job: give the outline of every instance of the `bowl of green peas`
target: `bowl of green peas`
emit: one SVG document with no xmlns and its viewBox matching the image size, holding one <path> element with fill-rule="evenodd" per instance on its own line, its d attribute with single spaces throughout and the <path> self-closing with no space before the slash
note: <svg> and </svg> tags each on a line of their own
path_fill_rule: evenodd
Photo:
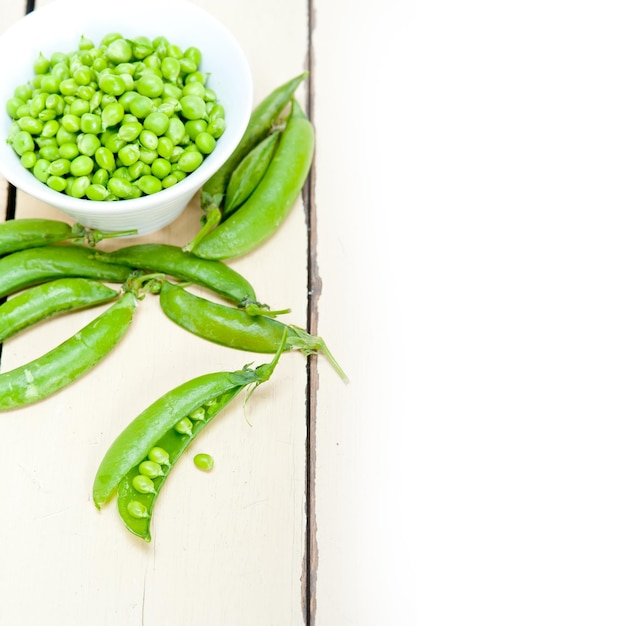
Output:
<svg viewBox="0 0 626 626">
<path fill-rule="evenodd" d="M 55 0 L 31 12 L 0 34 L 0 53 L 6 61 L 0 69 L 0 174 L 18 189 L 54 207 L 82 225 L 107 232 L 134 231 L 139 236 L 160 230 L 178 218 L 208 179 L 224 163 L 240 141 L 250 117 L 253 100 L 252 80 L 248 61 L 238 41 L 222 23 L 191 0 L 110 0 L 105 4 L 92 0 Z"/>
</svg>

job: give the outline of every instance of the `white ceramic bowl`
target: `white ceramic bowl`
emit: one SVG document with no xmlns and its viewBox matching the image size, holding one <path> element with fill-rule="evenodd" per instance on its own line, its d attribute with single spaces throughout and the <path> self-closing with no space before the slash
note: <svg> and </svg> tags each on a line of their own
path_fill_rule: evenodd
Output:
<svg viewBox="0 0 626 626">
<path fill-rule="evenodd" d="M 250 117 L 253 99 L 251 74 L 247 59 L 235 38 L 222 24 L 205 10 L 185 0 L 109 0 L 105 2 L 90 0 L 57 0 L 25 16 L 0 35 L 0 56 L 4 61 L 0 66 L 0 173 L 20 190 L 58 209 L 82 225 L 109 231 L 136 229 L 140 235 L 160 230 L 179 216 L 199 189 L 224 162 L 240 141 Z M 196 45 L 202 52 L 202 71 L 210 73 L 207 84 L 213 89 L 225 110 L 226 130 L 218 140 L 216 147 L 199 168 L 176 184 L 155 194 L 134 199 L 114 201 L 95 201 L 74 198 L 51 189 L 22 166 L 16 154 L 6 140 L 11 123 L 4 106 L 16 87 L 27 82 L 33 77 L 33 64 L 40 51 L 47 56 L 56 51 L 69 52 L 77 49 L 81 34 L 99 44 L 103 36 L 115 31 L 128 38 L 166 36 L 170 42 L 184 48 Z"/>
</svg>

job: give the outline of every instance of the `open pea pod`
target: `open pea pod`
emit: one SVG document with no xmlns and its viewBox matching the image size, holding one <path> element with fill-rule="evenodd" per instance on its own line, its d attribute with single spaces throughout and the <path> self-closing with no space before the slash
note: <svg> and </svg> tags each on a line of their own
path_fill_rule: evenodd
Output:
<svg viewBox="0 0 626 626">
<path fill-rule="evenodd" d="M 236 386 L 214 399 L 199 407 L 167 432 L 148 453 L 143 461 L 134 467 L 121 479 L 117 489 L 117 503 L 119 515 L 128 530 L 147 541 L 151 540 L 150 527 L 154 506 L 161 488 L 176 462 L 205 426 L 233 399 L 242 391 L 243 387 Z"/>
<path fill-rule="evenodd" d="M 249 387 L 253 390 L 272 375 L 285 345 L 281 345 L 272 361 L 254 368 L 247 365 L 238 371 L 209 373 L 186 382 L 167 392 L 148 407 L 131 422 L 114 441 L 105 454 L 95 476 L 92 493 L 95 506 L 100 508 L 109 501 L 117 489 L 118 509 L 121 519 L 129 530 L 147 541 L 151 541 L 150 524 L 156 499 L 165 480 L 179 457 L 201 431 L 226 405 L 242 391 Z"/>
</svg>

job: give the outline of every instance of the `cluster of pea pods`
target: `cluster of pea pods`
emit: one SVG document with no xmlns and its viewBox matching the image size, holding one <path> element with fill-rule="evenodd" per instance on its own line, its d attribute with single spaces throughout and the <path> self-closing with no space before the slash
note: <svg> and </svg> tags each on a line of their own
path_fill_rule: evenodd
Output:
<svg viewBox="0 0 626 626">
<path fill-rule="evenodd" d="M 93 483 L 93 502 L 100 509 L 117 493 L 118 512 L 127 529 L 150 542 L 150 524 L 157 495 L 179 457 L 202 430 L 229 402 L 246 389 L 250 392 L 269 379 L 283 351 L 289 350 L 325 355 L 345 382 L 347 377 L 321 338 L 275 318 L 286 310 L 274 311 L 258 300 L 251 284 L 224 261 L 247 253 L 271 236 L 284 220 L 302 190 L 310 169 L 314 146 L 314 128 L 293 96 L 298 86 L 307 76 L 305 72 L 276 89 L 254 109 L 247 129 L 236 151 L 202 190 L 203 220 L 197 236 L 184 247 L 158 243 L 126 245 L 110 253 L 96 249 L 100 239 L 127 234 L 102 232 L 50 219 L 24 218 L 0 223 L 0 324 L 0 342 L 52 316 L 109 302 L 110 306 L 75 335 L 29 363 L 0 374 L 0 411 L 20 408 L 49 397 L 95 367 L 129 331 L 138 304 L 148 293 L 158 296 L 161 309 L 170 320 L 205 340 L 248 352 L 273 354 L 273 360 L 254 368 L 248 365 L 237 371 L 208 373 L 169 390 L 144 410 L 119 434 L 102 459 Z M 188 285 L 200 286 L 220 296 L 228 304 L 221 304 L 190 292 Z M 104 283 L 121 285 L 116 290 Z"/>
</svg>

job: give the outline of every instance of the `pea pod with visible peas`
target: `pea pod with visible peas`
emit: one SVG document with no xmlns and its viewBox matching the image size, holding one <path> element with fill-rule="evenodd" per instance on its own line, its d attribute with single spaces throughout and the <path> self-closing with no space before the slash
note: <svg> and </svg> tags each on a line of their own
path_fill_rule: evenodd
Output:
<svg viewBox="0 0 626 626">
<path fill-rule="evenodd" d="M 216 303 L 191 293 L 180 286 L 164 281 L 161 286 L 159 298 L 161 307 L 166 316 L 179 326 L 200 337 L 214 343 L 235 349 L 258 353 L 275 353 L 283 341 L 283 334 L 287 333 L 283 346 L 283 350 L 297 350 L 306 355 L 313 354 L 323 354 L 344 381 L 349 380 L 321 337 L 313 335 L 302 329 L 265 316 L 252 316 L 244 310 Z"/>
<path fill-rule="evenodd" d="M 243 255 L 260 245 L 274 233 L 286 218 L 301 192 L 310 170 L 314 151 L 315 135 L 313 126 L 296 101 L 293 99 L 291 112 L 285 128 L 282 132 L 272 159 L 264 175 L 249 198 L 231 215 L 209 232 L 201 237 L 193 240 L 189 245 L 192 252 L 202 258 L 217 260 L 229 259 Z"/>
<path fill-rule="evenodd" d="M 43 355 L 24 365 L 0 374 L 0 411 L 16 409 L 47 398 L 85 374 L 111 352 L 129 328 L 137 305 L 137 297 L 129 290 L 117 301 L 73 336 Z"/>
<path fill-rule="evenodd" d="M 78 278 L 60 278 L 34 286 L 17 294 L 12 298 L 0 305 L 0 342 L 43 320 L 68 312 L 95 306 L 108 302 L 116 298 L 120 293 L 98 281 L 92 279 Z"/>
<path fill-rule="evenodd" d="M 28 248 L 37 247 L 66 241 L 74 243 L 83 243 L 91 247 L 95 246 L 101 239 L 136 234 L 136 230 L 111 233 L 106 233 L 99 230 L 85 227 L 79 224 L 71 225 L 62 221 L 43 218 L 19 218 L 0 223 L 0 256 Z"/>
<path fill-rule="evenodd" d="M 252 391 L 259 385 L 269 379 L 275 368 L 282 350 L 280 346 L 273 360 L 254 369 L 247 365 L 240 370 L 231 372 L 214 372 L 197 377 L 168 391 L 144 410 L 118 435 L 105 454 L 96 473 L 92 493 L 95 506 L 99 509 L 109 501 L 117 489 L 117 503 L 120 516 L 127 529 L 147 541 L 151 541 L 150 524 L 156 499 L 167 477 L 178 459 L 206 425 L 244 389 L 251 387 Z"/>
<path fill-rule="evenodd" d="M 14 252 L 0 259 L 0 297 L 7 296 L 27 287 L 53 279 L 63 277 L 75 277 L 92 278 L 106 282 L 123 283 L 129 278 L 133 270 L 127 266 L 109 263 L 94 258 L 94 251 L 87 247 L 71 245 L 48 245 L 35 248 L 31 248 Z"/>
<path fill-rule="evenodd" d="M 132 268 L 161 273 L 205 287 L 239 306 L 256 303 L 256 295 L 253 287 L 243 276 L 222 262 L 204 259 L 183 251 L 180 247 L 167 244 L 146 243 L 128 246 L 109 253 L 96 254 L 95 258 L 108 263 L 114 263 L 128 266 Z"/>
</svg>

